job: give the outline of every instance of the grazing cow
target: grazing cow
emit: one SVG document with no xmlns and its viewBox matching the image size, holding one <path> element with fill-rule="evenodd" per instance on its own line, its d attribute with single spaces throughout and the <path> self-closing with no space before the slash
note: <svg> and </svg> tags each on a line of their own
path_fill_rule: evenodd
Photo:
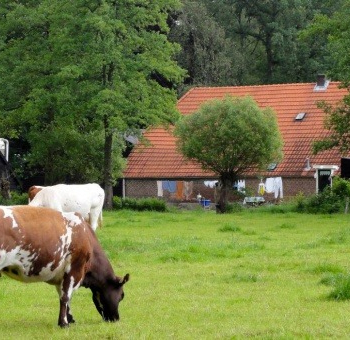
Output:
<svg viewBox="0 0 350 340">
<path fill-rule="evenodd" d="M 124 298 L 123 286 L 129 279 L 129 273 L 123 277 L 115 276 L 111 265 L 101 247 L 92 229 L 80 215 L 72 212 L 68 213 L 59 212 L 49 208 L 26 206 L 16 206 L 10 207 L 0 206 L 0 272 L 5 274 L 12 278 L 22 282 L 46 282 L 55 286 L 59 295 L 60 307 L 58 325 L 64 327 L 74 322 L 70 309 L 70 302 L 73 292 L 81 286 L 91 289 L 93 301 L 97 310 L 105 321 L 115 321 L 119 319 L 118 304 Z"/>
<path fill-rule="evenodd" d="M 96 230 L 98 226 L 102 227 L 102 212 L 105 195 L 104 191 L 98 184 L 92 183 L 93 184 L 71 185 L 60 184 L 52 186 L 42 187 L 33 186 L 29 189 L 28 193 L 30 201 L 28 205 L 47 207 L 63 212 L 79 212 L 85 220 L 90 223 L 91 227 Z"/>
</svg>

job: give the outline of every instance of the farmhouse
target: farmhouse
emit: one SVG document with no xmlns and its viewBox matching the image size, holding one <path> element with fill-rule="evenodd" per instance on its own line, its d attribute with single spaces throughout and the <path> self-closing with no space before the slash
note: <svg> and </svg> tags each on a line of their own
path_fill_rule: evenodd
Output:
<svg viewBox="0 0 350 340">
<path fill-rule="evenodd" d="M 253 174 L 243 174 L 237 185 L 238 189 L 243 189 L 251 196 L 261 195 L 266 197 L 264 190 L 272 183 L 278 183 L 277 191 L 266 196 L 279 199 L 291 197 L 301 193 L 309 195 L 321 190 L 327 185 L 331 185 L 332 177 L 336 174 L 340 174 L 342 157 L 337 150 L 332 150 L 313 155 L 312 150 L 312 142 L 326 136 L 327 132 L 324 127 L 325 112 L 317 106 L 321 100 L 336 106 L 348 92 L 340 87 L 340 83 L 327 80 L 325 76 L 320 75 L 315 83 L 304 83 L 250 86 L 218 87 L 199 87 L 190 89 L 178 102 L 177 107 L 181 114 L 186 115 L 193 113 L 206 101 L 216 98 L 222 98 L 227 95 L 238 96 L 252 96 L 261 108 L 270 107 L 276 112 L 279 128 L 284 141 L 283 154 L 283 160 L 277 164 L 270 164 L 265 172 Z M 195 201 L 198 195 L 213 200 L 216 188 L 215 183 L 218 177 L 214 173 L 203 171 L 198 163 L 186 160 L 176 149 L 176 140 L 172 134 L 173 128 L 154 127 L 143 133 L 149 143 L 138 143 L 134 148 L 128 158 L 127 168 L 124 172 L 123 185 L 123 195 L 127 197 L 162 197 L 171 201 Z"/>
</svg>

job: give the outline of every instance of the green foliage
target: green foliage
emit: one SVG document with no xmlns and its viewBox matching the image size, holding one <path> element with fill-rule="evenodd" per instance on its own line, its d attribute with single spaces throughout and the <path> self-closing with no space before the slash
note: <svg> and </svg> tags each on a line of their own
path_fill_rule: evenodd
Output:
<svg viewBox="0 0 350 340">
<path fill-rule="evenodd" d="M 348 85 L 350 78 L 349 68 L 350 56 L 349 58 L 348 48 L 350 41 L 350 37 L 348 28 L 350 20 L 350 0 L 340 0 L 335 8 L 335 11 L 330 11 L 330 13 L 319 14 L 314 17 L 314 19 L 307 29 L 302 33 L 307 36 L 325 40 L 325 46 L 330 57 L 331 65 L 330 63 L 331 69 L 330 70 L 333 77 L 343 81 Z"/>
<path fill-rule="evenodd" d="M 235 49 L 235 54 L 231 54 L 237 69 L 235 73 L 238 84 L 257 84 L 295 82 L 306 82 L 315 80 L 315 75 L 322 70 L 328 70 L 331 63 L 330 52 L 325 48 L 327 39 L 323 36 L 319 35 L 313 38 L 305 39 L 300 39 L 300 33 L 311 22 L 315 15 L 320 14 L 329 17 L 338 9 L 343 0 L 325 1 L 293 0 L 286 1 L 274 0 L 261 2 L 257 1 L 235 0 L 221 1 L 201 0 L 200 2 L 205 4 L 210 14 L 225 32 L 226 37 Z"/>
<path fill-rule="evenodd" d="M 123 134 L 128 133 L 138 134 L 140 129 L 154 124 L 174 122 L 178 116 L 176 108 L 176 85 L 181 81 L 184 74 L 173 59 L 179 47 L 166 39 L 169 29 L 167 25 L 168 14 L 180 5 L 179 0 L 142 2 L 136 6 L 131 0 L 116 3 L 109 1 L 94 3 L 90 1 L 41 0 L 24 2 L 0 2 L 0 69 L 2 76 L 0 80 L 0 135 L 24 147 L 18 155 L 26 167 L 22 174 L 38 171 L 45 174 L 46 184 L 65 181 L 83 182 L 92 181 L 104 182 L 106 187 L 111 188 L 123 169 L 122 153 L 124 148 Z"/>
<path fill-rule="evenodd" d="M 350 197 L 350 181 L 346 179 L 337 176 L 333 178 L 332 187 L 332 189 L 333 193 L 341 199 L 345 198 Z"/>
<path fill-rule="evenodd" d="M 205 86 L 236 85 L 242 57 L 236 47 L 225 35 L 224 29 L 208 12 L 205 6 L 200 1 L 184 1 L 183 7 L 173 23 L 170 33 L 170 39 L 180 44 L 183 47 L 177 56 L 178 64 L 188 71 L 188 76 L 185 80 L 185 84 L 191 84 Z"/>
<path fill-rule="evenodd" d="M 265 213 L 274 214 L 286 214 L 295 210 L 294 205 L 294 203 L 288 202 L 282 202 L 279 204 L 265 204 L 260 206 L 256 209 L 258 213 L 265 212 Z"/>
<path fill-rule="evenodd" d="M 163 212 L 168 211 L 168 208 L 165 201 L 155 198 L 139 198 L 141 199 L 133 198 L 127 198 L 129 197 L 124 198 L 124 199 L 114 195 L 113 200 L 113 209 L 117 210 L 124 209 L 128 209 L 138 211 L 154 211 Z"/>
<path fill-rule="evenodd" d="M 229 177 L 233 179 L 249 168 L 253 167 L 264 168 L 270 162 L 280 160 L 281 156 L 282 141 L 274 112 L 270 108 L 260 109 L 254 100 L 250 97 L 238 98 L 228 96 L 221 100 L 212 100 L 202 105 L 197 112 L 184 117 L 176 124 L 175 135 L 179 137 L 178 146 L 185 157 L 198 161 L 204 169 L 213 171 L 225 178 Z"/>
<path fill-rule="evenodd" d="M 117 196 L 113 196 L 113 209 L 118 210 L 122 209 L 123 205 L 123 201 L 122 201 L 123 199 L 121 197 Z"/>
<path fill-rule="evenodd" d="M 242 205 L 238 202 L 230 202 L 228 203 L 227 204 L 226 209 L 227 213 L 236 213 L 242 211 L 244 209 Z"/>
<path fill-rule="evenodd" d="M 227 95 L 225 98 L 212 100 L 205 103 L 194 113 L 183 117 L 177 122 L 174 134 L 178 137 L 177 142 L 178 149 L 187 159 L 194 160 L 201 164 L 202 168 L 213 172 L 219 175 L 221 184 L 219 204 L 221 212 L 225 212 L 227 201 L 227 193 L 240 175 L 251 168 L 264 169 L 270 162 L 278 162 L 282 156 L 282 139 L 277 124 L 276 116 L 270 108 L 260 109 L 255 101 L 250 97 L 236 98 Z"/>
<path fill-rule="evenodd" d="M 323 40 L 325 51 L 328 57 L 328 73 L 335 79 L 341 80 L 344 87 L 349 88 L 350 80 L 349 63 L 350 65 L 350 55 L 349 51 L 350 41 L 349 27 L 350 23 L 350 0 L 339 1 L 340 7 L 329 15 L 323 14 L 317 15 L 307 29 L 302 33 L 305 37 L 314 39 L 318 41 Z M 330 149 L 336 147 L 343 153 L 347 154 L 350 147 L 350 95 L 348 94 L 341 103 L 333 107 L 325 103 L 320 103 L 320 107 L 322 107 L 327 114 L 325 122 L 325 126 L 330 132 L 329 136 L 315 142 L 313 149 L 314 153 Z"/>
<path fill-rule="evenodd" d="M 296 211 L 300 212 L 309 213 L 323 213 L 328 214 L 344 212 L 345 204 L 347 198 L 350 197 L 350 182 L 346 180 L 339 177 L 334 177 L 332 187 L 327 187 L 319 193 L 308 197 L 302 195 L 298 195 L 295 200 L 295 207 Z"/>
<path fill-rule="evenodd" d="M 319 103 L 319 107 L 323 109 L 326 114 L 326 117 L 324 123 L 325 128 L 331 133 L 326 137 L 320 140 L 315 141 L 313 145 L 313 150 L 314 154 L 326 150 L 331 149 L 335 147 L 339 149 L 341 153 L 346 155 L 350 147 L 350 133 L 349 135 L 350 127 L 350 96 L 349 94 L 344 97 L 342 101 L 335 106 L 334 107 L 324 102 Z"/>
<path fill-rule="evenodd" d="M 19 193 L 16 191 L 12 191 L 11 194 L 11 198 L 9 199 L 4 199 L 1 195 L 0 198 L 0 205 L 27 205 L 28 203 L 28 194 L 26 193 Z"/>
</svg>

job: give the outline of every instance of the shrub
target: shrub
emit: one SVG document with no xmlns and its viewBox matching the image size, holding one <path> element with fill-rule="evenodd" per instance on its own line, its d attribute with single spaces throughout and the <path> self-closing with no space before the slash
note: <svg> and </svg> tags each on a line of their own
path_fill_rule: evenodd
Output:
<svg viewBox="0 0 350 340">
<path fill-rule="evenodd" d="M 117 196 L 113 196 L 112 201 L 113 209 L 118 210 L 122 209 L 123 204 L 122 202 L 122 198 L 121 198 Z"/>
<path fill-rule="evenodd" d="M 301 192 L 296 195 L 294 200 L 295 204 L 295 207 L 296 211 L 300 212 L 304 212 L 305 210 L 306 202 L 306 198 L 302 192 Z"/>
<path fill-rule="evenodd" d="M 117 210 L 124 209 L 129 209 L 139 211 L 158 211 L 163 212 L 168 211 L 167 205 L 166 205 L 165 201 L 155 198 L 142 198 L 138 199 L 134 198 L 129 198 L 127 197 L 123 199 L 124 198 L 116 197 L 117 196 L 113 197 L 113 208 Z"/>
<path fill-rule="evenodd" d="M 226 207 L 226 212 L 229 213 L 234 213 L 239 212 L 243 210 L 243 208 L 241 204 L 237 202 L 232 202 L 234 203 L 228 203 Z"/>
<path fill-rule="evenodd" d="M 334 177 L 332 185 L 332 190 L 334 194 L 340 198 L 343 198 L 350 197 L 350 181 L 337 176 L 335 177 Z"/>
<path fill-rule="evenodd" d="M 320 213 L 327 214 L 338 213 L 344 211 L 345 203 L 345 198 L 340 193 L 340 185 L 338 191 L 334 191 L 331 187 L 327 187 L 321 192 L 317 194 L 313 195 L 309 197 L 305 197 L 300 195 L 296 198 L 296 202 L 295 209 L 297 212 L 310 213 Z"/>
<path fill-rule="evenodd" d="M 0 198 L 0 205 L 27 205 L 28 203 L 28 197 L 27 193 L 19 193 L 15 191 L 11 192 L 11 198 L 9 199 L 4 199 L 1 195 Z"/>
</svg>

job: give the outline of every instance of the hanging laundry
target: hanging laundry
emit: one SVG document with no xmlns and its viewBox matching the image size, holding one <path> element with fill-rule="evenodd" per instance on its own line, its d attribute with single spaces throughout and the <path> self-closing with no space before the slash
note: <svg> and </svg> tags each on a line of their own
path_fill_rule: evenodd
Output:
<svg viewBox="0 0 350 340">
<path fill-rule="evenodd" d="M 274 191 L 274 178 L 270 177 L 271 178 L 266 178 L 265 185 L 265 189 L 266 193 L 273 193 Z"/>
<path fill-rule="evenodd" d="M 176 181 L 172 181 L 166 180 L 162 182 L 162 186 L 163 190 L 166 190 L 170 192 L 171 193 L 175 193 L 176 191 Z"/>
<path fill-rule="evenodd" d="M 214 188 L 218 182 L 217 180 L 215 181 L 204 181 L 204 185 L 210 188 Z"/>
<path fill-rule="evenodd" d="M 237 190 L 240 192 L 244 193 L 245 191 L 245 180 L 238 180 L 237 183 Z"/>
<path fill-rule="evenodd" d="M 274 177 L 270 178 L 267 178 L 265 184 L 265 191 L 268 193 L 274 193 L 274 196 L 276 200 L 278 197 L 283 198 L 283 187 L 282 178 L 280 177 Z"/>
<path fill-rule="evenodd" d="M 193 181 L 185 181 L 184 184 L 184 195 L 186 200 L 189 200 L 191 195 L 192 195 L 193 189 Z"/>
<path fill-rule="evenodd" d="M 265 192 L 265 185 L 262 181 L 259 183 L 258 190 L 258 194 L 261 196 L 263 196 Z"/>
<path fill-rule="evenodd" d="M 163 197 L 163 190 L 162 181 L 157 181 L 157 196 L 159 197 Z"/>
<path fill-rule="evenodd" d="M 177 181 L 176 196 L 175 194 L 176 199 L 181 200 L 183 200 L 184 194 L 183 195 L 184 191 L 184 182 L 182 181 Z"/>
<path fill-rule="evenodd" d="M 283 198 L 283 187 L 282 178 L 280 177 L 276 177 L 274 183 L 274 195 L 275 199 L 277 199 L 279 195 L 280 200 L 281 199 Z"/>
</svg>

